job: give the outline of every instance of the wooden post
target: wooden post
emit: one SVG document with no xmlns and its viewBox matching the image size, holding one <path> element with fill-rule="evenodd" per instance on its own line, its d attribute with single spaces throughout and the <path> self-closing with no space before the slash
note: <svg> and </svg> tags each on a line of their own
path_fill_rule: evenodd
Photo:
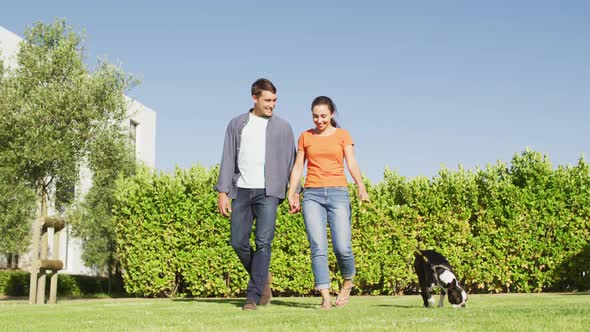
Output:
<svg viewBox="0 0 590 332">
<path fill-rule="evenodd" d="M 58 270 L 53 270 L 52 272 L 50 289 L 49 304 L 56 304 L 56 300 L 58 280 Z M 59 260 L 59 256 L 60 234 L 62 229 L 54 226 L 53 253 L 53 260 Z"/>
<path fill-rule="evenodd" d="M 49 218 L 47 215 L 47 195 L 43 193 L 39 202 L 39 214 L 34 223 L 33 234 L 33 251 L 31 275 L 29 295 L 29 304 L 45 304 L 46 273 L 49 269 L 52 271 L 50 287 L 49 303 L 54 304 L 57 302 L 58 271 L 63 269 L 63 263 L 59 258 L 60 233 L 65 226 L 65 221 L 58 217 L 53 217 Z M 53 251 L 52 255 L 53 259 L 48 260 L 48 229 L 53 227 Z"/>
<path fill-rule="evenodd" d="M 37 288 L 37 304 L 45 304 L 46 273 L 46 269 L 40 268 L 39 271 L 38 281 Z M 48 240 L 47 227 L 41 226 L 41 239 L 40 260 L 47 260 L 48 252 Z M 41 218 L 41 224 L 43 225 L 47 216 L 47 200 L 45 192 L 43 195 L 43 200 Z M 39 263 L 37 267 L 40 267 Z"/>
<path fill-rule="evenodd" d="M 43 197 L 37 201 L 38 215 L 33 224 L 32 254 L 32 264 L 30 274 L 29 302 L 29 304 L 33 304 L 37 303 L 37 289 L 39 258 L 39 248 L 40 232 L 43 222 L 42 209 L 43 211 Z"/>
</svg>

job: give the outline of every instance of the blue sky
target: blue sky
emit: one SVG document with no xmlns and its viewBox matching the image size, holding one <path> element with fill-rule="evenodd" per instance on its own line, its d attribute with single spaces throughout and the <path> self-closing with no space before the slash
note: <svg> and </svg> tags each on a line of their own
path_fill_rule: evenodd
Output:
<svg viewBox="0 0 590 332">
<path fill-rule="evenodd" d="M 66 1 L 12 1 L 1 6 L 0 25 L 22 36 L 26 27 L 40 21 L 50 24 L 56 18 L 63 18 L 78 31 L 85 30 L 88 64 L 95 64 L 98 56 L 106 56 L 110 62 L 121 64 L 124 70 L 142 78 L 142 84 L 127 93 L 157 111 L 156 167 L 166 171 L 189 167 L 195 162 L 209 167 L 219 162 L 225 125 L 232 117 L 248 110 L 252 104 L 248 88 L 259 76 L 271 79 L 278 88 L 277 113 L 290 121 L 296 135 L 313 126 L 309 106 L 317 95 L 331 96 L 338 106 L 338 121 L 352 134 L 362 172 L 374 182 L 380 181 L 386 166 L 405 176 L 434 176 L 442 166 L 455 170 L 459 164 L 470 169 L 500 160 L 507 161 L 527 147 L 546 154 L 555 165 L 575 163 L 581 155 L 590 156 L 590 3 L 583 1 L 491 1 L 486 3 L 469 1 L 427 1 L 411 4 L 394 1 L 299 1 L 286 4 L 279 1 L 106 1 L 98 2 Z"/>
</svg>

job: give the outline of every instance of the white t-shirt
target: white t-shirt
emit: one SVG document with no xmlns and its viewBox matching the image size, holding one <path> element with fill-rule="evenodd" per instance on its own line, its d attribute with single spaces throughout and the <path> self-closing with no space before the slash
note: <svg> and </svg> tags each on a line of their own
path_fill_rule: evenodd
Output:
<svg viewBox="0 0 590 332">
<path fill-rule="evenodd" d="M 265 155 L 266 129 L 268 122 L 268 118 L 259 117 L 250 112 L 248 122 L 242 130 L 241 139 L 238 155 L 238 167 L 240 172 L 240 176 L 237 182 L 237 187 L 242 188 L 265 188 Z"/>
</svg>

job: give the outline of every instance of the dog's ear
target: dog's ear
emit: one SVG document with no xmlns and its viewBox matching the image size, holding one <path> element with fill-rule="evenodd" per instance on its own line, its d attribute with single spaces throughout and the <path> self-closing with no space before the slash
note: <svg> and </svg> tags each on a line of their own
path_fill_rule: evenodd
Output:
<svg viewBox="0 0 590 332">
<path fill-rule="evenodd" d="M 457 282 L 456 278 L 454 278 L 449 285 L 449 288 L 457 288 Z"/>
</svg>

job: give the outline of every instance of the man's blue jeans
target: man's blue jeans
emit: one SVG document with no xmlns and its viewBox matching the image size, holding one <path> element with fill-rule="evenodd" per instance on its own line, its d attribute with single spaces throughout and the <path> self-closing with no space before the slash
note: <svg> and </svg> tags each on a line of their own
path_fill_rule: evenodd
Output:
<svg viewBox="0 0 590 332">
<path fill-rule="evenodd" d="M 271 253 L 271 245 L 274 237 L 277 213 L 277 208 L 281 200 L 276 197 L 266 196 L 265 189 L 250 189 L 238 188 L 236 199 L 232 200 L 231 227 L 231 244 L 243 265 L 250 275 L 247 291 L 247 301 L 253 301 L 258 304 L 262 295 L 268 276 Z M 254 220 L 256 220 L 255 233 L 255 239 L 256 251 L 250 245 L 250 235 L 252 231 Z"/>
<path fill-rule="evenodd" d="M 303 194 L 302 211 L 311 251 L 312 268 L 314 275 L 316 289 L 330 289 L 330 276 L 328 262 L 327 220 L 330 226 L 333 247 L 343 279 L 351 279 L 355 274 L 355 261 L 351 241 L 351 210 L 349 194 L 347 187 L 323 187 L 321 188 L 306 188 Z"/>
</svg>

